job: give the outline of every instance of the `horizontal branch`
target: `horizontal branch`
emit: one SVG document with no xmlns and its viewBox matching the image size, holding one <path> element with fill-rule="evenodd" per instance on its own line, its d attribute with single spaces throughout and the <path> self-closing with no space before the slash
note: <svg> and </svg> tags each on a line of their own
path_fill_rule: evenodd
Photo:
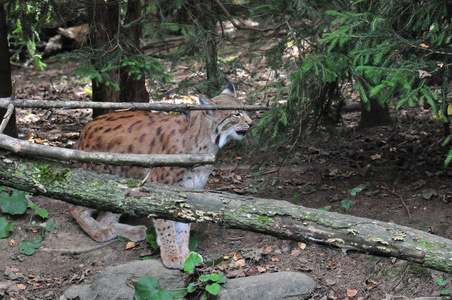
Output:
<svg viewBox="0 0 452 300">
<path fill-rule="evenodd" d="M 145 167 L 174 166 L 187 167 L 197 165 L 211 164 L 215 162 L 215 156 L 211 154 L 154 154 L 150 155 L 144 154 L 121 154 L 105 152 L 92 152 L 62 148 L 34 144 L 2 134 L 0 134 L 0 148 L 6 149 L 18 154 L 22 154 L 33 157 L 41 157 L 54 160 L 69 161 L 75 161 L 87 163 L 136 166 Z"/>
<path fill-rule="evenodd" d="M 264 233 L 287 239 L 325 244 L 347 251 L 360 251 L 377 255 L 391 256 L 418 263 L 426 267 L 452 273 L 452 241 L 441 237 L 407 227 L 379 221 L 299 206 L 285 201 L 240 196 L 228 193 L 211 192 L 182 188 L 154 183 L 147 183 L 141 187 L 128 187 L 120 177 L 97 173 L 87 170 L 44 161 L 34 161 L 21 158 L 0 158 L 0 184 L 29 192 L 43 195 L 78 205 L 116 212 L 137 217 L 155 217 L 186 222 L 209 222 L 220 223 L 227 227 Z"/>
<path fill-rule="evenodd" d="M 6 108 L 11 103 L 17 108 L 64 108 L 68 109 L 87 108 L 94 108 L 127 109 L 135 109 L 144 110 L 184 112 L 199 110 L 241 110 L 250 111 L 269 110 L 269 107 L 257 105 L 207 105 L 177 104 L 155 103 L 123 102 L 102 102 L 80 101 L 43 100 L 32 100 L 22 99 L 10 100 L 7 98 L 0 98 L 0 108 Z"/>
</svg>

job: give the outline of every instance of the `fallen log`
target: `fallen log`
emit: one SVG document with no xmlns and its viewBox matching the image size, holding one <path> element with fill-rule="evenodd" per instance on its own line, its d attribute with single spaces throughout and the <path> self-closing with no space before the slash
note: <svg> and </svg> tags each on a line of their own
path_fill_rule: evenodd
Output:
<svg viewBox="0 0 452 300">
<path fill-rule="evenodd" d="M 203 190 L 194 190 L 153 183 L 138 187 L 140 181 L 112 176 L 70 166 L 46 161 L 36 161 L 24 158 L 0 156 L 0 184 L 36 194 L 40 194 L 74 204 L 140 217 L 155 217 L 187 222 L 210 222 L 219 223 L 226 227 L 258 232 L 292 240 L 325 244 L 336 247 L 344 251 L 359 251 L 375 255 L 391 256 L 418 263 L 426 267 L 447 272 L 452 272 L 452 241 L 441 237 L 400 225 L 319 210 L 295 205 L 285 201 L 256 198 L 220 192 L 210 192 Z"/>
</svg>

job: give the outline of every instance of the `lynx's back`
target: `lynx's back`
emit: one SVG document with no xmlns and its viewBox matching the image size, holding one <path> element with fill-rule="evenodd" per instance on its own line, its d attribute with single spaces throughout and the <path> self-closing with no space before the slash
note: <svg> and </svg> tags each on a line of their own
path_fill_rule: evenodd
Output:
<svg viewBox="0 0 452 300">
<path fill-rule="evenodd" d="M 163 114 L 156 114 L 145 111 L 131 111 L 110 113 L 99 117 L 87 124 L 74 148 L 82 150 L 118 153 L 153 154 L 161 154 L 210 153 L 216 155 L 219 149 L 231 139 L 242 139 L 253 122 L 244 111 L 204 110 L 191 112 L 189 122 L 184 114 L 173 115 Z M 145 226 L 132 226 L 119 223 L 119 215 L 106 212 L 101 212 L 97 218 L 92 218 L 99 212 L 88 208 L 72 206 L 71 211 L 76 220 L 85 232 L 97 241 L 106 241 L 114 238 L 119 235 L 134 241 L 144 240 L 145 234 Z M 170 268 L 181 268 L 188 255 L 189 224 L 158 219 L 154 221 L 161 250 L 161 254 L 164 265 Z M 184 186 L 188 188 L 204 188 L 211 171 L 211 165 L 190 168 L 170 167 L 157 167 L 152 169 L 148 181 Z M 130 178 L 143 179 L 149 170 L 145 168 L 124 166 L 103 166 L 84 163 L 83 167 Z M 201 105 L 240 105 L 235 96 L 235 88 L 230 84 L 220 95 L 210 100 L 200 97 Z"/>
</svg>

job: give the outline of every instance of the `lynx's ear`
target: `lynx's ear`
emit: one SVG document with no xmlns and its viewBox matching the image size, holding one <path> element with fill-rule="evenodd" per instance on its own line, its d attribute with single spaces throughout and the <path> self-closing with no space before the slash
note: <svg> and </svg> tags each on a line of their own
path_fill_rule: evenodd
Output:
<svg viewBox="0 0 452 300">
<path fill-rule="evenodd" d="M 213 103 L 205 98 L 203 96 L 199 95 L 199 99 L 200 105 L 206 106 L 211 105 L 213 105 Z M 211 110 L 204 110 L 204 112 L 208 115 L 214 115 L 215 113 L 215 111 Z"/>
<path fill-rule="evenodd" d="M 223 90 L 222 94 L 226 94 L 231 96 L 236 97 L 236 90 L 234 86 L 231 82 L 228 81 L 228 86 Z"/>
</svg>

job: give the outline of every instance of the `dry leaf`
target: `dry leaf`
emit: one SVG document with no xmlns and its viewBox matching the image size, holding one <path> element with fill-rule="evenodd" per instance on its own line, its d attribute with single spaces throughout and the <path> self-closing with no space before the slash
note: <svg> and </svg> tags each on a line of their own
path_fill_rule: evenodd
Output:
<svg viewBox="0 0 452 300">
<path fill-rule="evenodd" d="M 302 242 L 298 242 L 298 247 L 303 250 L 308 246 L 306 244 Z"/>
<path fill-rule="evenodd" d="M 271 261 L 274 262 L 279 262 L 281 261 L 277 258 L 271 258 Z"/>
<path fill-rule="evenodd" d="M 358 292 L 356 291 L 358 290 L 351 290 L 347 289 L 347 295 L 348 297 L 352 297 L 356 296 Z"/>
<path fill-rule="evenodd" d="M 26 288 L 27 287 L 23 284 L 16 284 L 17 288 L 21 290 L 25 290 Z"/>
<path fill-rule="evenodd" d="M 234 254 L 233 259 L 235 261 L 236 261 L 242 258 L 241 254 L 238 252 Z"/>
<path fill-rule="evenodd" d="M 15 247 L 17 243 L 14 239 L 9 241 L 9 246 L 11 247 Z"/>
<path fill-rule="evenodd" d="M 376 160 L 381 159 L 382 155 L 380 154 L 376 154 L 370 157 L 372 161 L 373 160 Z"/>
<path fill-rule="evenodd" d="M 19 273 L 20 270 L 18 268 L 12 267 L 10 268 L 12 272 L 17 273 Z"/>
<path fill-rule="evenodd" d="M 268 246 L 268 248 L 267 246 L 263 252 L 263 254 L 267 255 L 272 254 L 273 254 L 274 250 L 275 249 L 271 246 Z"/>
<path fill-rule="evenodd" d="M 297 249 L 293 249 L 291 252 L 291 255 L 295 257 L 298 257 L 301 253 L 301 251 Z"/>
<path fill-rule="evenodd" d="M 336 268 L 337 267 L 337 263 L 335 261 L 331 261 L 327 267 L 327 269 L 331 270 Z"/>
<path fill-rule="evenodd" d="M 243 178 L 239 175 L 236 175 L 235 178 L 239 181 L 243 180 L 241 179 Z"/>
<path fill-rule="evenodd" d="M 267 271 L 267 269 L 263 267 L 259 267 L 258 265 L 257 269 L 259 273 L 263 273 Z"/>
<path fill-rule="evenodd" d="M 136 247 L 136 243 L 130 241 L 128 242 L 127 243 L 125 248 L 126 250 L 131 249 L 135 247 Z"/>
<path fill-rule="evenodd" d="M 425 49 L 429 48 L 429 46 L 423 43 L 422 42 L 419 46 L 423 48 L 427 48 Z"/>
</svg>

